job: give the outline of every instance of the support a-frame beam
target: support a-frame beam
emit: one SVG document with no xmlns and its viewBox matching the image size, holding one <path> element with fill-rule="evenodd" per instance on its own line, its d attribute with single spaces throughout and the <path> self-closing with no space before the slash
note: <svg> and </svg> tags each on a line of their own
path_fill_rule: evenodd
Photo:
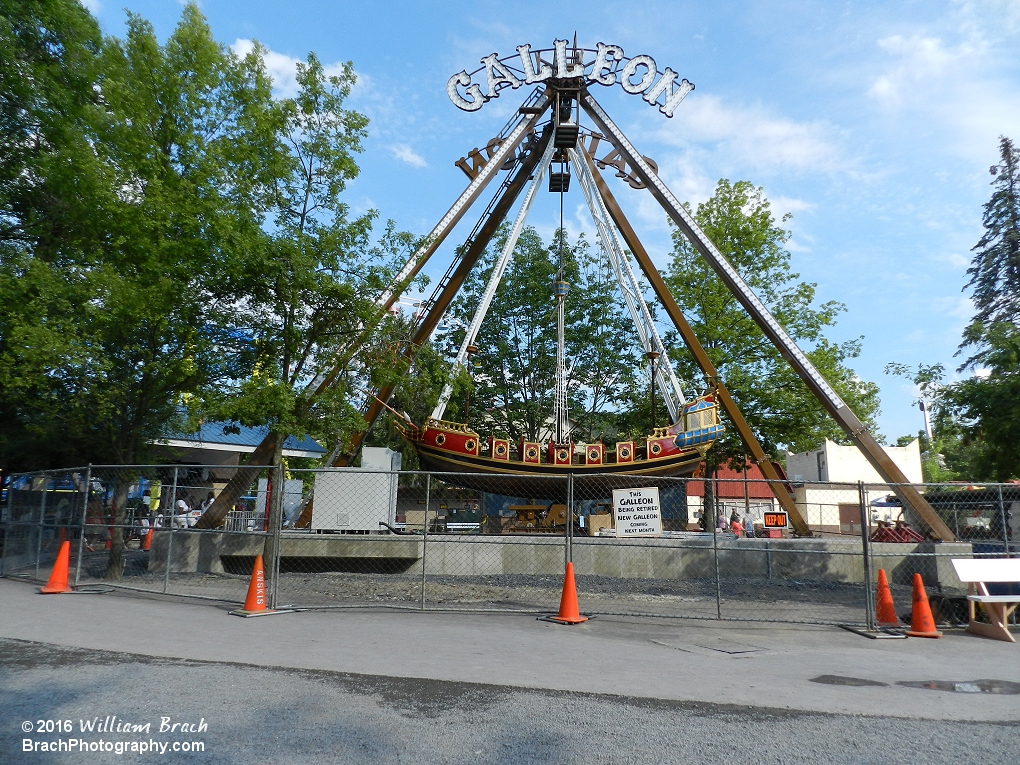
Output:
<svg viewBox="0 0 1020 765">
<path fill-rule="evenodd" d="M 459 264 L 442 290 L 420 321 L 414 334 L 403 350 L 402 361 L 409 367 L 421 346 L 429 339 L 472 269 L 476 264 L 500 225 L 506 217 L 529 180 L 552 138 L 551 126 L 542 135 L 527 157 L 520 164 L 513 179 L 493 206 L 489 216 L 473 239 L 469 241 Z M 348 451 L 333 461 L 333 467 L 349 465 L 360 449 L 369 431 L 394 392 L 395 384 L 390 384 L 383 387 L 370 397 L 364 410 L 364 429 L 352 437 Z M 308 502 L 295 526 L 299 528 L 307 527 L 311 520 L 312 505 Z"/>
<path fill-rule="evenodd" d="M 906 506 L 911 506 L 935 534 L 944 541 L 955 541 L 955 535 L 882 448 L 859 419 L 842 400 L 732 266 L 704 233 L 693 219 L 590 93 L 583 91 L 581 105 L 633 171 L 744 308 L 805 383 L 808 388 L 855 443 L 869 462 Z"/>
<path fill-rule="evenodd" d="M 614 223 L 637 261 L 650 285 L 709 383 L 715 386 L 718 400 L 745 445 L 749 454 L 762 471 L 779 503 L 787 513 L 797 533 L 803 536 L 810 536 L 811 532 L 785 485 L 768 456 L 760 445 L 719 375 L 712 361 L 705 351 L 619 205 L 604 179 L 595 167 L 593 158 L 580 146 L 578 150 Z"/>
<path fill-rule="evenodd" d="M 402 353 L 405 363 L 409 365 L 417 354 L 419 348 L 429 339 L 470 272 L 474 267 L 530 178 L 552 137 L 552 128 L 545 131 L 529 155 L 520 165 L 515 176 L 500 199 L 496 201 L 491 213 L 475 238 L 469 242 L 459 264 L 427 313 L 421 318 L 414 334 Z M 352 437 L 349 451 L 334 461 L 334 466 L 348 465 L 358 451 L 369 430 L 392 395 L 395 385 L 389 385 L 382 388 L 368 400 L 364 416 L 366 428 Z"/>
<path fill-rule="evenodd" d="M 476 341 L 478 335 L 506 269 L 511 259 L 531 207 L 541 187 L 552 160 L 554 146 L 549 142 L 540 160 L 529 189 L 507 238 L 502 251 L 493 266 L 490 276 L 470 324 L 466 331 L 461 345 L 432 414 L 432 419 L 442 419 L 452 394 L 454 378 L 466 365 L 470 350 Z"/>
</svg>

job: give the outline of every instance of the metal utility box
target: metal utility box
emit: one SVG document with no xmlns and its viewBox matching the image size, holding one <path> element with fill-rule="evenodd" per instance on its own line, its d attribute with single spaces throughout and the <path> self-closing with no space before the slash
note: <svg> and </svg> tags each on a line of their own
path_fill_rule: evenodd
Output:
<svg viewBox="0 0 1020 765">
<path fill-rule="evenodd" d="M 316 474 L 311 525 L 311 529 L 353 533 L 364 533 L 384 531 L 381 522 L 395 524 L 398 478 L 401 463 L 401 454 L 387 448 L 367 447 L 363 451 L 362 468 L 344 468 Z"/>
<path fill-rule="evenodd" d="M 287 479 L 284 483 L 283 510 L 285 522 L 289 524 L 294 520 L 302 499 L 303 489 L 303 481 L 299 479 Z M 257 485 L 255 512 L 255 518 L 268 518 L 269 514 L 268 479 L 260 478 Z"/>
</svg>

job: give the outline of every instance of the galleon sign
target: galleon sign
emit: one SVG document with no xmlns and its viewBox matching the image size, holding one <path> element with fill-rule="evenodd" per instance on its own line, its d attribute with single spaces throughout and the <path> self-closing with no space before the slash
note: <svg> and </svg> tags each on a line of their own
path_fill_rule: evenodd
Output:
<svg viewBox="0 0 1020 765">
<path fill-rule="evenodd" d="M 627 58 L 622 47 L 599 42 L 596 49 L 568 48 L 568 40 L 554 40 L 554 48 L 532 51 L 530 45 L 517 46 L 517 55 L 500 58 L 495 52 L 481 60 L 482 67 L 470 73 L 462 71 L 449 79 L 447 88 L 450 99 L 459 108 L 466 111 L 476 111 L 507 87 L 514 89 L 551 80 L 583 80 L 584 84 L 619 85 L 629 94 L 641 94 L 646 103 L 658 107 L 660 112 L 670 118 L 683 99 L 695 86 L 685 78 L 677 82 L 678 74 L 668 67 L 660 74 L 653 58 L 647 54 Z"/>
</svg>

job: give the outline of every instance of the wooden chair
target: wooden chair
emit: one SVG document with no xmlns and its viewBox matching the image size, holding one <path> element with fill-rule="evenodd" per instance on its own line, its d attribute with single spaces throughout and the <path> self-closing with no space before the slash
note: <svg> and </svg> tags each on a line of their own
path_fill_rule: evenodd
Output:
<svg viewBox="0 0 1020 765">
<path fill-rule="evenodd" d="M 1020 603 L 1020 594 L 989 594 L 988 584 L 1012 583 L 1020 586 L 1020 558 L 1002 558 L 998 559 L 951 559 L 959 580 L 968 584 L 969 623 L 967 631 L 982 636 L 1005 641 L 1016 642 L 1009 630 L 1007 622 L 1010 615 Z M 976 603 L 981 603 L 989 615 L 991 623 L 987 624 L 975 620 Z"/>
</svg>

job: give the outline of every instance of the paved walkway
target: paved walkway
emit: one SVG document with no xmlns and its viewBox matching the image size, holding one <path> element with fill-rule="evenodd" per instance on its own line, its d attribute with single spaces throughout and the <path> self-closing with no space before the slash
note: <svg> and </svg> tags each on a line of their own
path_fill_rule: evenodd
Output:
<svg viewBox="0 0 1020 765">
<path fill-rule="evenodd" d="M 308 611 L 246 620 L 226 615 L 226 608 L 208 603 L 123 594 L 40 596 L 28 583 L 0 579 L 0 638 L 144 655 L 389 677 L 424 679 L 680 702 L 699 702 L 783 710 L 897 717 L 911 719 L 1017 723 L 1020 718 L 1020 695 L 954 692 L 902 686 L 899 682 L 992 680 L 1020 684 L 1020 645 L 988 640 L 950 631 L 942 640 L 869 640 L 833 627 L 610 617 L 602 617 L 572 628 L 553 625 L 522 614 L 475 614 L 377 610 Z M 811 681 L 821 676 L 855 678 L 883 685 L 832 685 Z"/>
</svg>

